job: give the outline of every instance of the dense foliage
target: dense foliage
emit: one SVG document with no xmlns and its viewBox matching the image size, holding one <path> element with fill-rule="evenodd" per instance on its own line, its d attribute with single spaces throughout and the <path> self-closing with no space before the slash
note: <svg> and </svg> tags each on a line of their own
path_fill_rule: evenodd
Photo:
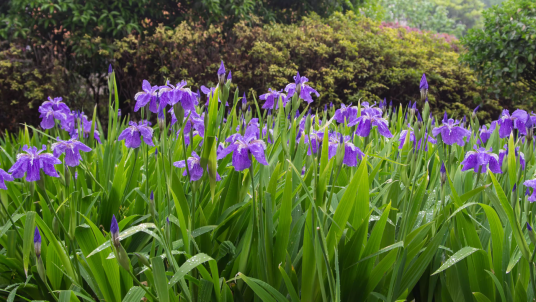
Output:
<svg viewBox="0 0 536 302">
<path fill-rule="evenodd" d="M 222 63 L 212 77 L 218 84 L 201 87 L 202 95 L 193 92 L 185 81 L 169 83 L 144 81 L 135 97 L 135 110 L 141 112 L 141 121 L 131 120 L 120 112 L 114 71 L 109 72 L 108 130 L 103 132 L 94 111 L 92 119 L 65 104 L 61 97 L 50 98 L 39 106 L 41 128 L 29 127 L 0 140 L 0 203 L 1 207 L 0 250 L 0 283 L 9 300 L 110 301 L 314 301 L 533 301 L 535 294 L 534 255 L 536 234 L 532 228 L 536 187 L 533 131 L 536 117 L 522 110 L 503 111 L 498 120 L 482 127 L 476 114 L 460 121 L 444 116 L 430 116 L 430 103 L 394 106 L 382 101 L 378 107 L 363 101 L 354 106 L 337 105 L 311 112 L 300 108 L 320 102 L 315 83 L 298 74 L 291 83 L 276 84 L 248 102 L 232 82 L 240 76 L 230 74 Z M 412 85 L 422 100 L 435 97 L 425 75 Z M 151 114 L 159 116 L 156 127 L 146 121 Z"/>
<path fill-rule="evenodd" d="M 436 113 L 445 111 L 461 116 L 470 114 L 470 109 L 482 102 L 485 107 L 479 114 L 480 119 L 488 120 L 499 113 L 499 101 L 505 106 L 514 106 L 506 96 L 499 99 L 487 96 L 476 82 L 471 70 L 458 64 L 459 46 L 456 38 L 448 35 L 439 35 L 387 23 L 379 24 L 351 13 L 343 14 L 337 13 L 327 19 L 305 18 L 300 23 L 289 25 L 276 24 L 250 27 L 246 22 L 237 23 L 231 32 L 225 32 L 223 26 L 212 26 L 208 29 L 183 23 L 173 29 L 158 27 L 154 33 L 144 37 L 132 35 L 114 42 L 114 54 L 108 54 L 118 74 L 118 91 L 121 102 L 120 107 L 125 114 L 132 113 L 134 93 L 144 79 L 161 82 L 185 79 L 196 89 L 213 80 L 212 73 L 217 69 L 219 60 L 223 59 L 236 77 L 235 83 L 242 87 L 251 87 L 258 91 L 281 85 L 299 68 L 306 71 L 321 96 L 315 106 L 322 107 L 330 102 L 348 104 L 363 99 L 372 103 L 386 98 L 397 104 L 411 100 L 418 100 L 418 94 L 409 84 L 418 80 L 423 72 L 428 73 L 431 86 L 430 102 Z M 91 113 L 96 102 L 102 117 L 106 112 L 107 90 L 106 84 L 107 68 L 103 65 L 99 66 L 99 72 L 86 80 L 71 69 L 64 67 L 62 57 L 54 58 L 52 45 L 48 44 L 37 52 L 12 47 L 0 52 L 0 101 L 7 119 L 0 119 L 0 128 L 14 128 L 23 122 L 38 123 L 34 120 L 24 119 L 12 113 L 35 114 L 31 106 L 42 101 L 48 95 L 62 94 L 66 103 Z M 35 61 L 35 56 L 46 50 L 46 55 Z M 85 45 L 92 45 L 89 37 Z M 108 121 L 102 120 L 104 126 Z"/>
<path fill-rule="evenodd" d="M 527 94 L 533 100 L 534 92 L 536 92 L 536 61 L 534 57 L 536 52 L 536 2 L 528 0 L 509 0 L 500 5 L 494 6 L 484 12 L 484 28 L 480 30 L 473 30 L 462 40 L 468 51 L 462 57 L 465 62 L 476 71 L 481 81 L 492 85 L 493 91 L 499 94 L 514 96 L 520 99 L 527 98 Z M 513 85 L 519 82 L 523 83 L 524 89 L 519 89 L 519 85 Z"/>
<path fill-rule="evenodd" d="M 482 11 L 485 5 L 482 0 L 435 0 L 435 3 L 444 7 L 447 9 L 449 17 L 453 19 L 456 23 L 461 24 L 467 29 L 478 28 L 482 28 Z"/>
<path fill-rule="evenodd" d="M 274 25 L 252 28 L 240 23 L 233 31 L 233 39 L 222 39 L 217 28 L 204 34 L 185 24 L 173 30 L 159 29 L 155 35 L 140 41 L 133 36 L 123 40 L 117 47 L 116 57 L 121 76 L 119 82 L 127 99 L 133 99 L 135 89 L 143 79 L 162 82 L 168 79 L 174 83 L 185 77 L 195 88 L 206 82 L 217 68 L 218 57 L 222 57 L 237 78 L 236 83 L 242 87 L 252 87 L 256 90 L 282 86 L 298 67 L 306 72 L 321 96 L 315 106 L 321 107 L 330 103 L 356 103 L 359 99 L 373 103 L 387 98 L 397 103 L 417 99 L 418 94 L 409 84 L 419 80 L 424 70 L 429 76 L 433 91 L 429 100 L 437 112 L 447 109 L 459 115 L 467 114 L 479 102 L 479 88 L 474 84 L 475 80 L 470 70 L 458 65 L 458 54 L 452 49 L 456 47 L 456 41 L 432 34 L 409 31 L 402 28 L 390 28 L 386 25 L 378 27 L 376 23 L 361 19 L 350 13 L 345 15 L 336 14 L 326 20 L 315 18 L 306 18 L 298 25 Z M 486 100 L 486 105 L 492 110 L 498 106 L 494 102 Z M 208 68 L 202 68 L 202 62 L 215 62 Z"/>
<path fill-rule="evenodd" d="M 442 33 L 454 34 L 460 37 L 469 29 L 476 28 L 481 28 L 482 24 L 481 15 L 483 9 L 485 5 L 481 0 L 420 0 L 416 1 L 400 0 L 381 0 L 381 4 L 385 11 L 384 20 L 391 22 L 401 23 L 408 26 L 417 28 L 421 30 L 425 30 Z"/>
<path fill-rule="evenodd" d="M 461 35 L 466 28 L 465 24 L 457 23 L 455 19 L 449 17 L 449 12 L 445 6 L 436 4 L 436 3 L 430 0 L 420 0 L 416 2 L 411 0 L 382 0 L 382 5 L 386 11 L 384 19 L 389 22 L 403 23 L 407 26 L 430 31 Z"/>
<path fill-rule="evenodd" d="M 366 0 L 305 1 L 301 0 L 266 0 L 262 1 L 242 0 L 202 0 L 198 1 L 186 0 L 52 0 L 0 0 L 0 47 L 2 64 L 0 74 L 0 102 L 23 102 L 23 90 L 38 86 L 38 90 L 48 89 L 50 93 L 62 85 L 61 94 L 70 96 L 90 107 L 102 101 L 100 97 L 106 86 L 106 66 L 113 61 L 116 42 L 133 33 L 142 39 L 146 35 L 153 35 L 159 26 L 172 28 L 184 22 L 205 28 L 215 24 L 222 29 L 222 35 L 231 30 L 236 23 L 244 22 L 250 25 L 261 22 L 279 22 L 287 24 L 298 21 L 311 12 L 325 17 L 337 11 L 367 12 L 374 17 L 375 6 Z M 37 94 L 31 93 L 24 93 L 32 101 Z M 56 69 L 52 77 L 48 74 L 52 69 Z M 27 53 L 20 54 L 19 50 L 26 49 Z M 10 98 L 14 93 L 18 98 Z M 15 115 L 8 111 L 7 116 Z M 40 78 L 37 85 L 35 77 Z M 104 102 L 101 107 L 107 108 Z"/>
</svg>

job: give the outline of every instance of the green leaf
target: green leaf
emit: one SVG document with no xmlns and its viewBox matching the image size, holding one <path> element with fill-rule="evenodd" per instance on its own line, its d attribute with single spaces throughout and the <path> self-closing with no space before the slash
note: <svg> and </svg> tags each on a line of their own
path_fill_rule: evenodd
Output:
<svg viewBox="0 0 536 302">
<path fill-rule="evenodd" d="M 37 214 L 36 218 L 36 222 L 39 228 L 42 237 L 44 236 L 49 242 L 48 249 L 52 246 L 55 250 L 61 261 L 61 263 L 66 272 L 72 279 L 76 280 L 78 279 L 75 274 L 69 258 L 66 251 L 60 243 L 53 234 L 49 227 L 45 223 Z"/>
<path fill-rule="evenodd" d="M 424 272 L 428 266 L 432 259 L 436 253 L 439 246 L 444 240 L 445 234 L 446 236 L 447 226 L 444 224 L 434 237 L 428 244 L 425 250 L 419 256 L 416 260 L 409 260 L 415 262 L 409 266 L 404 272 L 396 293 L 395 292 L 395 297 L 398 297 L 407 289 L 413 288 Z"/>
<path fill-rule="evenodd" d="M 277 265 L 283 262 L 287 252 L 287 248 L 290 234 L 292 219 L 291 212 L 292 214 L 292 184 L 292 172 L 290 166 L 286 174 L 285 184 L 281 200 L 281 204 L 279 212 L 279 221 L 276 235 L 275 239 L 274 256 L 274 264 Z M 275 279 L 280 281 L 280 277 Z"/>
<path fill-rule="evenodd" d="M 295 288 L 294 287 L 291 280 L 290 279 L 282 266 L 279 266 L 279 269 L 283 278 L 284 282 L 293 302 L 299 302 L 300 300 Z"/>
<path fill-rule="evenodd" d="M 153 273 L 155 286 L 158 297 L 160 301 L 169 301 L 169 293 L 167 283 L 166 271 L 161 257 L 158 256 L 151 259 Z"/>
<path fill-rule="evenodd" d="M 508 163 L 508 174 L 509 178 L 510 188 L 513 188 L 514 184 L 516 184 L 516 173 L 517 173 L 515 145 L 514 143 L 513 132 L 511 132 L 508 141 L 508 153 L 507 157 Z"/>
<path fill-rule="evenodd" d="M 59 297 L 59 302 L 80 302 L 80 301 L 73 291 L 69 290 L 63 290 L 65 291 L 61 291 Z"/>
<path fill-rule="evenodd" d="M 476 248 L 470 247 L 463 247 L 463 248 L 459 250 L 454 254 L 437 270 L 431 275 L 433 275 L 437 274 L 445 270 L 455 264 L 464 259 L 473 253 L 481 250 Z"/>
<path fill-rule="evenodd" d="M 506 298 L 503 287 L 502 286 L 500 282 L 499 284 L 499 281 L 493 273 L 489 271 L 486 271 L 491 277 L 494 282 L 501 297 L 502 302 L 506 302 L 507 301 Z"/>
<path fill-rule="evenodd" d="M 214 259 L 205 254 L 200 253 L 194 256 L 189 259 L 184 263 L 170 280 L 168 283 L 168 288 L 170 288 L 177 283 L 180 279 L 184 278 L 185 275 L 193 269 L 201 265 L 206 262 L 211 261 L 215 261 Z"/>
<path fill-rule="evenodd" d="M 13 302 L 16 296 L 17 291 L 19 287 L 20 286 L 15 286 L 13 290 L 9 293 L 7 300 L 7 302 Z"/>
<path fill-rule="evenodd" d="M 353 208 L 358 192 L 358 187 L 364 188 L 368 186 L 368 178 L 366 181 L 366 185 L 361 186 L 360 183 L 364 181 L 362 175 L 367 172 L 367 157 L 364 157 L 355 175 L 354 175 L 337 207 L 333 216 L 333 220 L 336 225 L 331 226 L 328 232 L 326 245 L 329 247 L 337 246 L 338 242 L 340 239 L 344 230 L 343 228 L 348 220 Z M 328 251 L 330 261 L 333 257 L 334 249 Z"/>
<path fill-rule="evenodd" d="M 238 273 L 238 278 L 242 279 L 253 291 L 263 302 L 279 302 L 273 298 L 263 287 L 254 282 L 249 278 L 243 274 L 242 273 Z"/>
<path fill-rule="evenodd" d="M 502 225 L 500 220 L 497 214 L 493 208 L 489 206 L 484 204 L 479 204 L 484 210 L 486 214 L 490 228 L 492 241 L 492 254 L 493 268 L 496 273 L 497 278 L 502 285 L 503 275 L 502 261 L 503 249 L 503 244 L 504 233 Z"/>
<path fill-rule="evenodd" d="M 145 296 L 145 292 L 141 287 L 135 286 L 130 289 L 123 299 L 123 302 L 138 302 Z"/>
<path fill-rule="evenodd" d="M 139 232 L 144 232 L 150 234 L 154 234 L 147 229 L 152 228 L 156 228 L 156 226 L 152 223 L 144 223 L 134 226 L 133 226 L 119 234 L 119 240 L 122 240 L 127 238 Z M 94 255 L 110 247 L 111 247 L 111 242 L 112 241 L 108 240 L 94 250 L 88 255 L 85 257 L 89 258 Z"/>
<path fill-rule="evenodd" d="M 474 296 L 477 301 L 478 302 L 491 302 L 491 300 L 489 300 L 486 296 L 479 292 L 473 292 L 473 294 Z"/>
<path fill-rule="evenodd" d="M 28 268 L 30 252 L 33 247 L 33 243 L 35 228 L 35 219 L 36 213 L 32 211 L 26 212 L 26 219 L 24 227 L 23 246 L 23 260 L 24 270 L 27 278 L 28 274 Z"/>
<path fill-rule="evenodd" d="M 498 196 L 502 207 L 507 215 L 508 219 L 513 230 L 513 234 L 518 247 L 527 261 L 530 261 L 530 255 L 531 253 L 520 226 L 517 221 L 514 214 L 513 210 L 505 194 L 497 180 L 492 172 L 489 172 L 490 177 L 492 180 Z"/>
</svg>

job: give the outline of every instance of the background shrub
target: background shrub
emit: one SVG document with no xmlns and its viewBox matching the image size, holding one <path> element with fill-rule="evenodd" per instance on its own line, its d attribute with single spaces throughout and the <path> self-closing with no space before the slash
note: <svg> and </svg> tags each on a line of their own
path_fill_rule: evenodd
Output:
<svg viewBox="0 0 536 302">
<path fill-rule="evenodd" d="M 446 109 L 450 113 L 467 114 L 482 100 L 481 91 L 470 69 L 458 64 L 458 42 L 452 38 L 425 32 L 382 26 L 367 19 L 358 18 L 353 13 L 337 14 L 323 20 L 317 17 L 305 18 L 299 24 L 287 25 L 276 24 L 249 27 L 243 22 L 236 25 L 230 34 L 223 36 L 220 28 L 212 27 L 206 31 L 183 23 L 172 31 L 161 27 L 154 34 L 142 40 L 132 35 L 116 43 L 115 64 L 123 98 L 131 103 L 144 78 L 152 83 L 163 84 L 168 79 L 173 83 L 185 78 L 195 88 L 208 83 L 215 84 L 220 58 L 233 73 L 233 81 L 241 89 L 250 89 L 259 94 L 265 92 L 268 88 L 283 89 L 298 70 L 308 78 L 321 95 L 313 105 L 319 107 L 331 103 L 355 103 L 359 100 L 373 102 L 386 98 L 396 104 L 418 99 L 418 84 L 423 72 L 427 74 L 430 84 L 430 102 L 436 114 Z M 484 103 L 487 110 L 480 113 L 485 120 L 492 111 L 498 109 L 498 101 L 485 99 Z"/>
<path fill-rule="evenodd" d="M 484 12 L 484 28 L 480 30 L 471 30 L 463 40 L 467 51 L 463 56 L 463 61 L 476 71 L 480 81 L 489 88 L 490 92 L 506 96 L 522 101 L 530 110 L 534 103 L 534 94 L 536 87 L 536 2 L 528 0 L 509 0 L 502 5 L 493 7 Z"/>
<path fill-rule="evenodd" d="M 110 52 L 100 51 L 97 44 L 91 42 L 96 39 L 88 36 L 81 43 L 81 47 L 97 47 L 92 51 L 112 63 L 118 75 L 123 114 L 131 112 L 133 96 L 141 87 L 142 80 L 147 79 L 155 85 L 163 85 L 167 79 L 174 83 L 185 78 L 194 90 L 201 85 L 214 85 L 220 60 L 232 71 L 235 85 L 242 90 L 247 89 L 251 101 L 251 92 L 264 93 L 269 88 L 283 89 L 298 70 L 308 78 L 321 95 L 313 105 L 322 107 L 330 103 L 355 103 L 359 100 L 373 102 L 386 98 L 397 104 L 419 99 L 418 84 L 422 73 L 426 73 L 430 83 L 430 101 L 435 114 L 446 111 L 459 116 L 469 113 L 479 102 L 485 105 L 479 117 L 485 120 L 498 113 L 499 105 L 511 106 L 510 100 L 488 98 L 484 89 L 477 85 L 472 70 L 458 63 L 460 44 L 452 37 L 386 23 L 375 22 L 349 12 L 345 14 L 337 13 L 324 19 L 314 15 L 294 24 L 263 24 L 256 18 L 236 23 L 229 32 L 223 24 L 206 26 L 184 22 L 172 29 L 162 25 L 156 28 L 153 34 L 127 36 L 114 42 Z M 0 59 L 2 79 L 0 83 L 0 98 L 7 104 L 5 114 L 13 118 L 4 128 L 12 128 L 23 120 L 10 111 L 25 113 L 36 101 L 41 102 L 49 95 L 63 96 L 69 105 L 90 112 L 97 103 L 100 116 L 104 116 L 107 102 L 107 66 L 101 66 L 93 73 L 71 71 L 64 56 L 54 55 L 54 43 L 38 45 L 36 41 L 27 52 L 13 50 L 20 46 L 6 47 Z M 26 86 L 24 98 L 18 96 Z M 34 92 L 31 87 L 39 87 Z M 35 125 L 39 119 L 33 119 Z"/>
</svg>

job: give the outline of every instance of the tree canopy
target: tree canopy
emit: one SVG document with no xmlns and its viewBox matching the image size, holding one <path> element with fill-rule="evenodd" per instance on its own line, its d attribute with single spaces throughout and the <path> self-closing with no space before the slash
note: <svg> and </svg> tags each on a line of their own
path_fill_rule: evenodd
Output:
<svg viewBox="0 0 536 302">
<path fill-rule="evenodd" d="M 499 5 L 494 6 L 484 11 L 483 16 L 484 22 L 483 29 L 470 30 L 468 34 L 462 41 L 468 50 L 463 56 L 463 60 L 478 73 L 480 80 L 495 85 L 497 92 L 509 94 L 518 94 L 519 90 L 515 83 L 520 82 L 532 92 L 536 91 L 536 66 L 534 58 L 536 51 L 536 2 L 529 0 L 508 0 Z"/>
</svg>

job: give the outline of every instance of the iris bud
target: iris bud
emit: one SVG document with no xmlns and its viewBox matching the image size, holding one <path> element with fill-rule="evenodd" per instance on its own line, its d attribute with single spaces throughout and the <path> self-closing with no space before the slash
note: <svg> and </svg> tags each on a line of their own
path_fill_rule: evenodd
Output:
<svg viewBox="0 0 536 302">
<path fill-rule="evenodd" d="M 242 111 L 244 111 L 245 112 L 247 108 L 247 102 L 246 95 L 244 92 L 242 99 Z"/>
<path fill-rule="evenodd" d="M 42 240 L 38 227 L 35 228 L 34 237 L 34 250 L 37 258 L 40 258 L 41 254 L 41 248 Z"/>
<path fill-rule="evenodd" d="M 217 73 L 218 77 L 218 81 L 220 86 L 223 86 L 225 82 L 225 69 L 223 61 L 221 61 L 221 63 Z"/>
<path fill-rule="evenodd" d="M 428 88 L 429 88 L 425 74 L 423 73 L 420 83 L 420 88 L 419 86 L 421 96 L 421 100 L 423 100 L 427 98 L 428 92 Z"/>
<path fill-rule="evenodd" d="M 443 186 L 446 182 L 446 177 L 447 179 L 446 170 L 444 163 L 443 162 L 440 170 L 441 182 L 441 183 Z"/>
<path fill-rule="evenodd" d="M 121 245 L 120 244 L 119 233 L 119 229 L 117 221 L 115 215 L 113 215 L 110 228 L 111 238 L 112 236 L 112 242 L 116 248 Z"/>
</svg>

